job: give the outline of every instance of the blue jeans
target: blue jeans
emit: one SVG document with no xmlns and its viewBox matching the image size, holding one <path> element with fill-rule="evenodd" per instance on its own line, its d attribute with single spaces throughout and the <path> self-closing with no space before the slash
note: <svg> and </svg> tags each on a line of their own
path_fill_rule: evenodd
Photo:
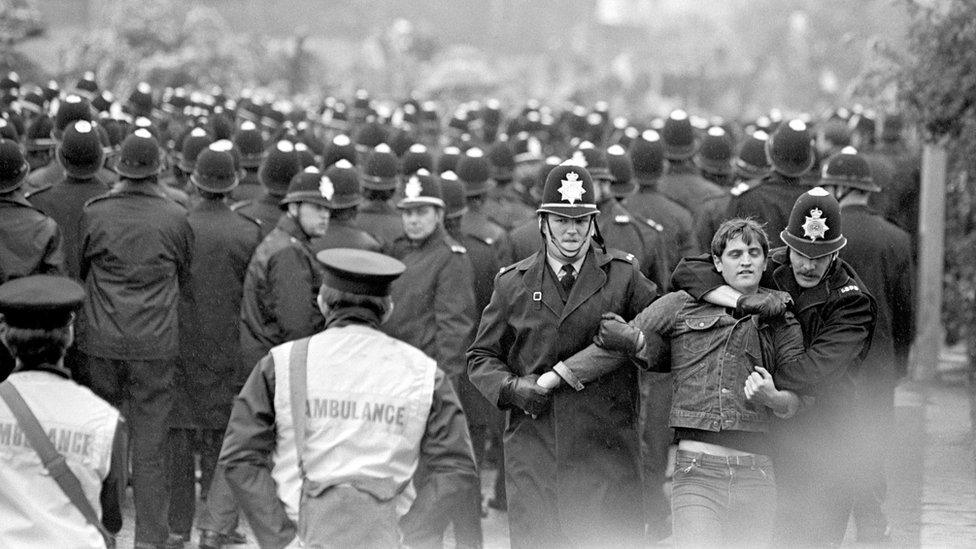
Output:
<svg viewBox="0 0 976 549">
<path fill-rule="evenodd" d="M 676 547 L 764 547 L 770 545 L 776 513 L 776 488 L 771 459 L 764 455 L 722 456 L 678 450 L 671 499 L 674 543 Z"/>
</svg>

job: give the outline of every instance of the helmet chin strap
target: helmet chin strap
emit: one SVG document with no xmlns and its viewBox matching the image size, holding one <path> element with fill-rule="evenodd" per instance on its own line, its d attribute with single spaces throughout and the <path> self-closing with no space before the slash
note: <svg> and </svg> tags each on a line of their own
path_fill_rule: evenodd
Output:
<svg viewBox="0 0 976 549">
<path fill-rule="evenodd" d="M 569 261 L 575 261 L 586 249 L 590 231 L 593 221 L 593 216 L 588 216 L 588 223 L 585 232 L 585 236 L 578 246 L 575 250 L 571 250 L 562 245 L 558 240 L 554 238 L 550 223 L 550 219 L 546 215 L 547 236 L 548 240 L 563 257 Z"/>
</svg>

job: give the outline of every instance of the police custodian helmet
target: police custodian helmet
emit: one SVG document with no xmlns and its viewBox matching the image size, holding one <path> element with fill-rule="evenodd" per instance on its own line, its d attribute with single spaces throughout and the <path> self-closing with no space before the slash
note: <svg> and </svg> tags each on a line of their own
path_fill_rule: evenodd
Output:
<svg viewBox="0 0 976 549">
<path fill-rule="evenodd" d="M 809 258 L 815 259 L 838 251 L 846 245 L 847 241 L 842 232 L 840 205 L 834 196 L 822 187 L 814 187 L 799 197 L 793 206 L 787 227 L 780 234 L 781 239 L 792 249 Z"/>
</svg>

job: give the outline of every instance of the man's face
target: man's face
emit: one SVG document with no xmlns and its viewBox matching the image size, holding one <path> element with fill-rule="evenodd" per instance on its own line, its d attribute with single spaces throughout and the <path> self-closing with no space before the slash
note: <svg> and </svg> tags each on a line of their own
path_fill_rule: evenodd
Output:
<svg viewBox="0 0 976 549">
<path fill-rule="evenodd" d="M 587 216 L 579 218 L 572 218 L 549 214 L 543 222 L 543 230 L 547 240 L 546 244 L 550 254 L 562 261 L 574 261 L 587 252 L 590 239 L 594 232 L 593 216 Z"/>
<path fill-rule="evenodd" d="M 441 209 L 431 205 L 422 205 L 424 206 L 412 207 L 401 211 L 405 235 L 412 240 L 421 240 L 426 238 L 432 234 L 442 221 L 443 213 Z"/>
<path fill-rule="evenodd" d="M 802 288 L 812 288 L 820 283 L 830 266 L 832 262 L 837 256 L 837 252 L 814 259 L 808 258 L 790 247 L 789 256 L 792 270 L 797 284 Z"/>
<path fill-rule="evenodd" d="M 724 251 L 720 257 L 713 256 L 713 261 L 716 268 L 722 275 L 727 284 L 740 292 L 748 294 L 755 293 L 758 289 L 762 275 L 766 265 L 766 257 L 758 241 L 748 244 L 743 241 L 740 235 L 727 242 Z"/>
<path fill-rule="evenodd" d="M 303 231 L 310 237 L 317 237 L 324 236 L 328 228 L 330 216 L 330 210 L 326 207 L 318 204 L 307 202 L 301 202 L 301 203 L 289 205 L 289 212 L 298 222 Z"/>
</svg>

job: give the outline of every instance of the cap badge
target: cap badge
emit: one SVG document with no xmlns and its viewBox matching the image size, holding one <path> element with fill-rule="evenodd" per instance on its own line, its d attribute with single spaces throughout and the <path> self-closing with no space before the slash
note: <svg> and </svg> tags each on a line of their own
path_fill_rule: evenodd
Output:
<svg viewBox="0 0 976 549">
<path fill-rule="evenodd" d="M 561 185 L 558 191 L 561 195 L 563 201 L 568 201 L 571 205 L 575 205 L 575 202 L 582 200 L 582 195 L 586 192 L 583 186 L 583 181 L 579 179 L 579 175 L 575 172 L 568 172 L 565 179 L 561 180 Z"/>
<path fill-rule="evenodd" d="M 821 217 L 823 212 L 818 208 L 814 208 L 810 210 L 810 216 L 805 216 L 805 222 L 802 226 L 804 233 L 804 237 L 810 238 L 812 242 L 819 238 L 823 239 L 829 228 L 826 223 L 826 219 Z"/>
<path fill-rule="evenodd" d="M 327 200 L 331 200 L 333 196 L 334 192 L 334 187 L 332 182 L 327 176 L 323 176 L 320 180 L 319 189 L 321 196 Z"/>
<path fill-rule="evenodd" d="M 406 197 L 410 199 L 416 199 L 421 195 L 422 191 L 422 186 L 420 180 L 416 177 L 412 177 L 405 186 L 404 191 Z"/>
</svg>

